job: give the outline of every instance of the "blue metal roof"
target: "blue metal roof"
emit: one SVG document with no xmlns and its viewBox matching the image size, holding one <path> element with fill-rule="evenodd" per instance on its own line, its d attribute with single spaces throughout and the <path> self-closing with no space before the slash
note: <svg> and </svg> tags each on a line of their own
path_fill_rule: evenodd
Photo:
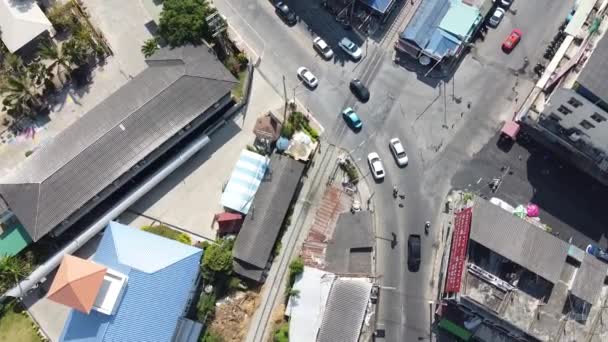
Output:
<svg viewBox="0 0 608 342">
<path fill-rule="evenodd" d="M 360 0 L 360 2 L 381 13 L 381 14 L 385 14 L 392 4 L 393 4 L 394 0 Z"/>
<path fill-rule="evenodd" d="M 106 315 L 93 310 L 88 315 L 75 310 L 70 311 L 59 341 L 171 341 L 179 318 L 183 314 L 189 297 L 197 278 L 202 250 L 137 229 L 111 221 L 92 260 L 126 275 L 128 280 L 124 294 L 114 315 Z"/>
<path fill-rule="evenodd" d="M 450 6 L 450 0 L 423 0 L 420 4 L 414 15 L 404 30 L 400 35 L 401 38 L 416 43 L 419 47 L 423 49 L 427 46 L 434 31 L 436 31 L 443 18 L 448 11 Z"/>
</svg>

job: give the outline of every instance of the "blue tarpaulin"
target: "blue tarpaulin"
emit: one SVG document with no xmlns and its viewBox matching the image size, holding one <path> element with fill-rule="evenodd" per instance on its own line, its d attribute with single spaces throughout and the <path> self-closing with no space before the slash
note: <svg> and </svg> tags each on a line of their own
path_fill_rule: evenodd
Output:
<svg viewBox="0 0 608 342">
<path fill-rule="evenodd" d="M 221 199 L 221 205 L 246 215 L 248 212 L 251 204 L 268 166 L 268 158 L 247 150 L 243 150 L 239 159 L 224 190 Z"/>
</svg>

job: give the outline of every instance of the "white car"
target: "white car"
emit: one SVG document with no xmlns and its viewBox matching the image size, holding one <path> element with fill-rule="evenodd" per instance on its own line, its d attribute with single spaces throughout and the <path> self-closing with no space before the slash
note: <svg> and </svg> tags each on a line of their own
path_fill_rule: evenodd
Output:
<svg viewBox="0 0 608 342">
<path fill-rule="evenodd" d="M 320 37 L 316 37 L 313 41 L 313 46 L 316 51 L 325 59 L 328 60 L 332 58 L 334 53 L 330 46 Z"/>
<path fill-rule="evenodd" d="M 502 8 L 498 7 L 495 11 L 492 16 L 489 20 L 489 25 L 493 27 L 497 27 L 503 18 L 505 14 L 505 10 Z"/>
<path fill-rule="evenodd" d="M 403 146 L 401 142 L 398 138 L 392 138 L 389 142 L 389 146 L 392 153 L 396 161 L 399 166 L 406 166 L 408 163 L 408 157 Z"/>
<path fill-rule="evenodd" d="M 379 180 L 384 178 L 385 174 L 384 168 L 380 158 L 378 154 L 374 152 L 373 152 L 367 155 L 367 157 L 369 165 L 373 175 L 374 179 Z"/>
<path fill-rule="evenodd" d="M 345 37 L 340 40 L 338 44 L 342 50 L 348 54 L 349 56 L 355 60 L 359 60 L 362 56 L 362 52 L 360 48 L 353 42 L 349 39 Z"/>
<path fill-rule="evenodd" d="M 311 88 L 315 88 L 318 84 L 318 80 L 308 69 L 304 67 L 300 67 L 299 69 L 298 67 L 297 73 L 298 77 L 308 86 Z"/>
</svg>

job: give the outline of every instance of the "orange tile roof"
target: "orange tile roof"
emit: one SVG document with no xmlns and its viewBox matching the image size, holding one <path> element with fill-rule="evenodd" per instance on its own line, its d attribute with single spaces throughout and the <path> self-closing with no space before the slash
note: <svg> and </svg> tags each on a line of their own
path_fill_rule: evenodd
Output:
<svg viewBox="0 0 608 342">
<path fill-rule="evenodd" d="M 102 284 L 107 268 L 94 262 L 69 255 L 65 255 L 47 295 L 48 298 L 58 303 L 68 306 L 85 313 L 89 313 L 94 303 Z"/>
</svg>

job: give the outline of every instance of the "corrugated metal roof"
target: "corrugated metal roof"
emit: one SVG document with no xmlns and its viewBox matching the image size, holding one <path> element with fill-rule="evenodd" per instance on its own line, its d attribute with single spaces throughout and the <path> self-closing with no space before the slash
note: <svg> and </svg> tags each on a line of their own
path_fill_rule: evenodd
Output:
<svg viewBox="0 0 608 342">
<path fill-rule="evenodd" d="M 235 166 L 228 182 L 222 194 L 220 202 L 225 207 L 239 212 L 243 214 L 248 213 L 254 197 L 268 166 L 269 160 L 265 157 L 253 152 L 247 150 L 243 150 Z"/>
<path fill-rule="evenodd" d="M 414 15 L 407 25 L 404 31 L 400 35 L 401 39 L 409 40 L 417 44 L 422 49 L 426 48 L 430 40 L 430 38 L 449 9 L 450 5 L 450 0 L 425 0 L 420 3 Z"/>
<path fill-rule="evenodd" d="M 318 342 L 356 342 L 358 341 L 370 296 L 372 284 L 364 279 L 356 279 L 340 278 L 335 280 L 331 289 L 317 339 Z"/>
<path fill-rule="evenodd" d="M 571 293 L 581 299 L 582 299 L 591 304 L 595 304 L 596 300 L 600 293 L 604 283 L 608 269 L 608 265 L 594 256 L 587 254 L 586 253 L 579 269 L 577 270 L 575 278 L 571 287 Z"/>
<path fill-rule="evenodd" d="M 182 315 L 198 275 L 199 264 L 202 253 L 200 249 L 133 228 L 113 222 L 107 228 L 94 256 L 94 261 L 124 274 L 128 277 L 127 288 L 114 315 L 109 316 L 94 310 L 88 315 L 74 310 L 70 311 L 60 341 L 171 341 L 179 319 Z M 137 248 L 129 243 L 136 240 L 142 241 L 148 248 L 136 250 L 143 258 L 148 257 L 148 263 L 152 266 L 163 260 L 164 255 L 175 262 L 163 267 L 153 267 L 156 271 L 149 273 L 134 267 L 129 262 L 134 261 L 132 257 L 122 257 L 126 254 L 132 254 L 132 250 Z M 172 257 L 178 255 L 177 259 Z"/>
<path fill-rule="evenodd" d="M 600 40 L 595 47 L 591 56 L 585 65 L 578 78 L 576 81 L 604 101 L 608 102 L 608 82 L 605 81 L 608 79 L 608 36 L 604 35 Z"/>
<path fill-rule="evenodd" d="M 452 34 L 463 40 L 468 36 L 478 20 L 481 20 L 479 9 L 462 3 L 463 2 L 455 1 L 451 5 L 448 11 L 441 21 L 439 27 L 443 30 Z"/>
<path fill-rule="evenodd" d="M 163 49 L 148 60 L 149 67 L 66 129 L 37 152 L 24 161 L 12 175 L 0 181 L 0 192 L 35 242 L 59 224 L 184 127 L 212 106 L 235 86 L 236 80 L 206 48 L 189 46 L 171 50 Z"/>
<path fill-rule="evenodd" d="M 241 261 L 237 259 L 233 259 L 233 272 L 242 276 L 258 282 L 263 282 L 265 277 L 265 267 L 260 267 L 249 264 Z"/>
<path fill-rule="evenodd" d="M 261 269 L 265 268 L 282 224 L 303 172 L 305 165 L 288 157 L 277 154 L 273 154 L 266 174 L 257 192 L 250 210 L 244 221 L 241 229 L 236 239 L 233 253 L 234 257 Z"/>
<path fill-rule="evenodd" d="M 559 281 L 562 269 L 566 259 L 569 245 L 565 242 L 520 218 L 513 215 L 486 200 L 476 197 L 474 203 L 470 238 L 480 244 L 553 283 Z M 505 237 L 510 237 L 508 243 L 505 242 Z"/>
</svg>

